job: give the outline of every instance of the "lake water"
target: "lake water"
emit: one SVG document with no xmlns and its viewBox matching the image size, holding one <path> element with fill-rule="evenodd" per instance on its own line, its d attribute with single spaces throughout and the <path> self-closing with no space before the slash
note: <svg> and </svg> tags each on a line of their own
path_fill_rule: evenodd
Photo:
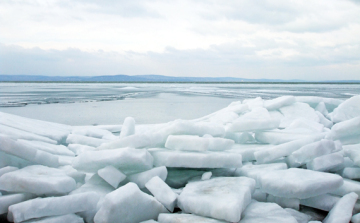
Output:
<svg viewBox="0 0 360 223">
<path fill-rule="evenodd" d="M 166 122 L 178 119 L 195 119 L 216 111 L 227 106 L 232 102 L 250 98 L 262 97 L 264 99 L 270 99 L 285 95 L 304 96 L 317 96 L 329 98 L 347 99 L 355 95 L 360 95 L 360 84 L 293 84 L 247 83 L 227 84 L 223 83 L 215 84 L 191 83 L 64 83 L 8 83 L 2 82 L 0 86 L 0 111 L 36 119 L 74 125 L 113 124 L 121 124 L 124 119 L 129 116 L 133 116 L 138 124 L 145 124 Z"/>
</svg>

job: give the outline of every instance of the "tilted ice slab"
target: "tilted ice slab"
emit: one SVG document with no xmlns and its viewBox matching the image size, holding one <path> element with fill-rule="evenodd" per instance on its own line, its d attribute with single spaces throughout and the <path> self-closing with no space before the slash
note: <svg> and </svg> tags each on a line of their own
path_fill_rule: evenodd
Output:
<svg viewBox="0 0 360 223">
<path fill-rule="evenodd" d="M 240 144 L 236 144 L 230 149 L 225 151 L 227 152 L 241 154 L 242 156 L 242 160 L 245 161 L 251 161 L 256 160 L 254 153 L 258 151 L 266 150 L 271 147 L 273 147 L 273 145 L 265 144 L 244 144 L 238 145 Z"/>
<path fill-rule="evenodd" d="M 286 211 L 290 214 L 296 219 L 298 223 L 309 223 L 309 221 L 313 218 L 309 215 L 290 208 L 285 208 Z"/>
<path fill-rule="evenodd" d="M 255 134 L 255 140 L 261 143 L 268 143 L 270 144 L 277 145 L 296 140 L 311 137 L 317 137 L 317 136 L 321 138 L 325 137 L 326 133 L 315 133 L 311 131 L 304 132 L 302 131 L 295 131 L 292 129 L 285 129 L 281 130 L 273 130 L 269 131 L 257 132 Z"/>
<path fill-rule="evenodd" d="M 146 183 L 151 179 L 156 176 L 160 177 L 164 182 L 167 176 L 167 170 L 165 166 L 159 166 L 161 167 L 156 167 L 152 169 L 142 172 L 134 174 L 128 176 L 128 180 L 137 184 L 139 188 L 144 188 Z"/>
<path fill-rule="evenodd" d="M 80 135 L 73 134 L 69 134 L 67 137 L 66 142 L 68 144 L 78 144 L 90 146 L 97 147 L 104 143 L 106 143 L 109 141 L 107 140 L 97 138 Z"/>
<path fill-rule="evenodd" d="M 29 219 L 50 216 L 64 215 L 74 213 L 80 212 L 88 210 L 92 210 L 96 208 L 96 205 L 99 200 L 99 196 L 93 192 L 89 192 L 87 193 L 83 193 L 58 197 L 37 198 L 13 205 L 9 207 L 8 219 L 14 220 L 16 222 L 21 222 Z"/>
<path fill-rule="evenodd" d="M 234 144 L 234 141 L 229 139 L 208 137 L 202 137 L 191 135 L 170 135 L 167 139 L 165 146 L 166 148 L 175 150 L 196 151 L 208 151 L 206 150 L 214 151 L 218 151 L 230 149 Z"/>
<path fill-rule="evenodd" d="M 0 190 L 4 190 L 10 192 L 26 192 L 35 194 L 40 195 L 60 195 L 68 193 L 76 188 L 76 183 L 74 179 L 68 176 L 62 171 L 57 169 L 44 166 L 36 165 L 32 165 L 34 166 L 29 166 L 22 169 L 11 172 L 5 174 L 0 177 Z"/>
<path fill-rule="evenodd" d="M 301 102 L 309 104 L 312 108 L 316 108 L 316 106 L 320 103 L 324 103 L 328 111 L 332 111 L 342 103 L 343 101 L 339 99 L 331 98 L 326 98 L 314 96 L 296 96 L 296 100 L 297 102 Z"/>
<path fill-rule="evenodd" d="M 333 174 L 303 169 L 291 168 L 286 170 L 279 170 L 271 171 L 267 173 L 262 175 L 258 178 L 261 186 L 261 190 L 265 192 L 276 196 L 290 198 L 296 198 L 303 199 L 327 193 L 334 190 L 338 188 L 343 184 L 343 180 L 340 176 Z"/>
<path fill-rule="evenodd" d="M 96 149 L 95 147 L 87 146 L 88 145 L 74 144 L 69 144 L 67 148 L 73 152 L 77 155 L 78 155 L 84 152 L 89 151 L 95 151 Z"/>
<path fill-rule="evenodd" d="M 242 212 L 251 201 L 251 194 L 253 193 L 255 186 L 255 182 L 253 179 L 245 177 L 219 177 L 204 181 L 191 182 L 187 184 L 178 198 L 178 206 L 185 212 L 218 219 L 233 222 L 239 222 Z"/>
<path fill-rule="evenodd" d="M 16 141 L 8 137 L 0 135 L 0 139 L 1 143 L 0 150 L 4 152 L 35 163 L 40 164 L 47 166 L 54 167 L 58 167 L 59 165 L 58 157 L 54 155 L 44 151 L 36 149 L 36 146 L 25 143 L 20 141 Z"/>
<path fill-rule="evenodd" d="M 26 223 L 84 223 L 84 219 L 79 216 L 75 214 L 68 214 L 64 215 L 50 217 L 46 217 L 38 219 L 34 219 L 23 222 Z"/>
<path fill-rule="evenodd" d="M 300 206 L 300 199 L 294 198 L 287 198 L 274 196 L 270 194 L 269 194 L 266 199 L 267 202 L 277 203 L 279 205 L 284 208 L 290 208 L 294 210 L 299 210 Z"/>
<path fill-rule="evenodd" d="M 58 143 L 56 141 L 49 138 L 32 133 L 21 130 L 11 127 L 3 125 L 0 124 L 0 133 L 9 137 L 15 140 L 20 139 L 32 140 L 41 141 L 53 144 L 54 144 Z"/>
<path fill-rule="evenodd" d="M 297 167 L 310 161 L 317 157 L 325 155 L 339 151 L 339 149 L 343 149 L 336 146 L 335 145 L 334 141 L 325 139 L 322 139 L 322 140 L 308 144 L 295 151 L 289 156 L 287 157 L 289 165 L 289 166 L 293 167 Z"/>
<path fill-rule="evenodd" d="M 164 180 L 157 176 L 155 176 L 145 184 L 145 186 L 154 196 L 157 200 L 161 203 L 171 212 L 173 212 L 176 202 L 178 195 L 172 191 L 172 190 L 164 181 Z"/>
<path fill-rule="evenodd" d="M 154 159 L 154 166 L 178 167 L 197 168 L 237 168 L 242 166 L 242 159 L 241 154 L 232 153 L 216 152 L 206 152 L 198 153 L 200 152 L 180 151 L 175 151 L 164 149 L 148 149 Z"/>
<path fill-rule="evenodd" d="M 14 204 L 16 204 L 33 198 L 34 196 L 33 194 L 27 193 L 20 193 L 16 194 L 0 195 L 0 214 L 3 214 L 8 212 L 8 207 Z"/>
<path fill-rule="evenodd" d="M 127 136 L 119 139 L 113 140 L 109 142 L 104 143 L 97 147 L 97 150 L 110 150 L 114 149 L 130 147 L 135 148 L 141 148 L 148 147 L 152 145 L 152 138 L 153 134 L 135 134 L 133 135 Z"/>
<path fill-rule="evenodd" d="M 333 122 L 335 122 L 335 123 L 344 121 L 360 116 L 360 95 L 356 96 L 351 97 L 353 98 L 348 99 L 342 103 L 336 108 L 334 110 L 330 115 Z"/>
<path fill-rule="evenodd" d="M 346 179 L 344 179 L 344 182 L 342 186 L 335 190 L 330 192 L 332 194 L 340 196 L 343 196 L 349 193 L 354 192 L 360 196 L 360 182 L 352 180 Z"/>
<path fill-rule="evenodd" d="M 357 137 L 360 135 L 360 117 L 356 117 L 336 124 L 331 128 L 331 132 L 327 135 L 327 138 L 334 139 L 340 139 L 347 138 L 352 136 Z"/>
<path fill-rule="evenodd" d="M 269 130 L 274 129 L 279 127 L 280 121 L 280 120 L 272 118 L 266 108 L 258 107 L 254 108 L 251 112 L 244 114 L 246 115 L 241 116 L 237 119 L 229 126 L 227 130 L 233 132 L 245 132 L 250 131 Z"/>
<path fill-rule="evenodd" d="M 117 188 L 120 182 L 124 180 L 126 177 L 127 176 L 113 166 L 107 166 L 99 170 L 98 171 L 98 175 L 108 183 L 115 188 Z"/>
<path fill-rule="evenodd" d="M 105 167 L 111 165 L 120 170 L 126 172 L 137 172 L 147 170 L 152 168 L 153 164 L 153 158 L 147 150 L 143 149 L 123 148 L 118 149 L 84 152 L 75 158 L 72 165 L 76 169 L 87 171 L 96 171 Z"/>
<path fill-rule="evenodd" d="M 278 205 L 273 203 L 268 203 L 258 202 L 254 200 L 252 200 L 252 201 L 247 207 L 242 214 L 242 219 L 239 223 L 258 223 L 262 222 L 271 223 L 298 223 L 296 219 L 290 214 L 285 210 Z"/>
<path fill-rule="evenodd" d="M 314 109 L 312 108 L 307 104 L 299 102 L 294 103 L 294 104 L 282 107 L 279 109 L 280 111 L 284 116 L 285 117 L 281 120 L 280 127 L 286 127 L 290 125 L 295 119 L 299 118 L 303 118 L 312 121 L 317 122 L 321 121 L 320 120 Z"/>
<path fill-rule="evenodd" d="M 183 213 L 179 214 L 171 214 L 161 213 L 158 218 L 158 222 L 163 223 L 187 223 L 191 222 L 208 223 L 227 223 L 227 221 L 225 221 L 209 218 L 204 217 L 192 214 L 187 214 Z"/>
<path fill-rule="evenodd" d="M 281 96 L 283 97 L 274 98 L 276 99 L 268 100 L 264 101 L 264 107 L 268 110 L 275 110 L 280 108 L 286 106 L 290 105 L 296 102 L 296 98 L 293 96 Z"/>
<path fill-rule="evenodd" d="M 119 138 L 123 138 L 127 136 L 129 136 L 135 134 L 135 122 L 134 118 L 130 117 L 126 117 L 124 121 L 122 127 L 119 137 Z"/>
<path fill-rule="evenodd" d="M 306 164 L 307 169 L 309 169 L 317 171 L 321 171 L 326 172 L 332 169 L 340 166 L 344 163 L 344 159 L 342 151 L 334 153 L 333 153 L 317 157 L 307 163 Z"/>
<path fill-rule="evenodd" d="M 73 152 L 63 145 L 56 145 L 40 141 L 32 141 L 28 140 L 18 139 L 17 141 L 19 142 L 43 151 L 56 155 L 75 156 L 74 152 Z"/>
<path fill-rule="evenodd" d="M 140 191 L 136 184 L 132 183 L 129 183 L 106 195 L 103 203 L 101 207 L 94 217 L 94 222 L 110 223 L 117 222 L 121 219 L 122 222 L 132 223 L 136 223 L 150 219 L 157 219 L 159 213 L 167 213 L 166 208 L 153 197 Z"/>
<path fill-rule="evenodd" d="M 321 210 L 329 212 L 335 204 L 340 198 L 337 196 L 329 194 L 323 194 L 321 195 L 320 195 L 300 200 L 300 204 L 305 206 L 310 207 Z"/>
<path fill-rule="evenodd" d="M 0 125 L 4 125 L 21 130 L 27 132 L 42 136 L 60 142 L 64 140 L 71 130 L 71 126 L 60 124 L 31 119 L 18 116 L 0 112 Z"/>
<path fill-rule="evenodd" d="M 323 223 L 348 223 L 351 219 L 354 206 L 359 196 L 355 193 L 349 193 L 341 198 L 334 206 L 330 211 L 327 216 L 324 220 Z"/>
</svg>

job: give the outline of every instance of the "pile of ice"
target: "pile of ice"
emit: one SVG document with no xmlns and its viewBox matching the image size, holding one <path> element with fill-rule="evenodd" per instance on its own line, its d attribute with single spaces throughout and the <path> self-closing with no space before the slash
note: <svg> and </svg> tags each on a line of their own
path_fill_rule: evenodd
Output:
<svg viewBox="0 0 360 223">
<path fill-rule="evenodd" d="M 137 125 L 132 117 L 126 118 L 123 125 L 103 126 L 69 126 L 24 118 L 0 112 L 0 215 L 12 222 L 94 222 L 99 223 L 130 222 L 159 222 L 163 223 L 188 222 L 238 222 L 245 223 L 256 222 L 293 223 L 320 222 L 331 223 L 360 222 L 360 202 L 358 198 L 360 191 L 360 107 L 360 95 L 344 101 L 329 98 L 284 96 L 271 100 L 258 98 L 234 102 L 222 110 L 196 120 L 176 120 L 165 124 Z"/>
</svg>

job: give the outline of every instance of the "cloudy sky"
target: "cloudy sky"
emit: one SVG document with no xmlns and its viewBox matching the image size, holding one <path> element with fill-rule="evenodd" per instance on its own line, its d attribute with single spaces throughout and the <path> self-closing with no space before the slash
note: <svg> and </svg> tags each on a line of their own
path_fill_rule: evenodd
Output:
<svg viewBox="0 0 360 223">
<path fill-rule="evenodd" d="M 172 76 L 193 76 L 286 79 L 325 80 L 349 79 L 360 80 L 360 0 L 193 0 L 130 0 L 0 0 L 0 74 L 33 74 L 55 76 L 67 76 L 71 75 L 84 76 L 126 74 L 130 75 L 149 74 L 156 74 Z"/>
</svg>

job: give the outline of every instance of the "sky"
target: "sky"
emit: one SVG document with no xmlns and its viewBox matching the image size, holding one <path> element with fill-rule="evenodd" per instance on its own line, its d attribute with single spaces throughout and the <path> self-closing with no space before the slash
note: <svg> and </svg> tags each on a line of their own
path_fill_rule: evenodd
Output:
<svg viewBox="0 0 360 223">
<path fill-rule="evenodd" d="M 322 80 L 360 80 L 360 0 L 197 0 L 130 0 L 0 0 L 0 74 L 18 74 L 60 76 L 89 76 L 122 74 L 131 75 L 154 74 L 171 76 L 194 77 L 225 77 L 281 79 Z"/>
</svg>

